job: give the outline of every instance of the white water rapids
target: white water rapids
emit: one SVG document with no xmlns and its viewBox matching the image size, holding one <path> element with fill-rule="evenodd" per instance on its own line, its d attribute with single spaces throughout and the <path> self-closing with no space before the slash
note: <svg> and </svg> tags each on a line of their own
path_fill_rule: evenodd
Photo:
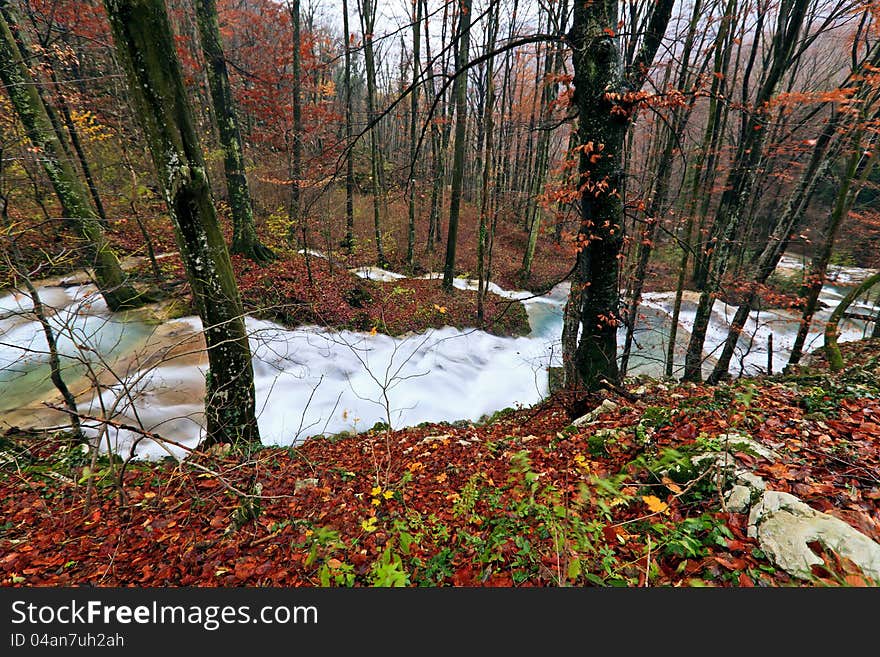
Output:
<svg viewBox="0 0 880 657">
<path fill-rule="evenodd" d="M 277 324 L 248 317 L 246 321 L 253 353 L 259 426 L 263 444 L 292 445 L 312 435 L 369 429 L 377 422 L 389 422 L 395 428 L 427 422 L 476 420 L 506 407 L 535 404 L 548 394 L 548 366 L 559 365 L 562 310 L 569 289 L 564 282 L 540 298 L 525 292 L 509 292 L 492 285 L 493 292 L 525 304 L 532 332 L 521 338 L 498 337 L 476 329 L 460 330 L 449 327 L 397 338 L 309 326 L 289 330 Z M 193 448 L 203 435 L 205 359 L 199 318 L 191 317 L 151 324 L 141 312 L 110 313 L 92 285 L 39 288 L 58 339 L 64 374 L 76 394 L 80 412 L 145 429 Z M 45 408 L 44 401 L 59 403 L 49 378 L 47 343 L 27 295 L 9 294 L 0 298 L 0 427 L 64 424 L 64 415 Z M 773 334 L 775 372 L 785 365 L 800 317 L 788 311 L 752 312 L 731 365 L 732 375 L 763 373 L 767 363 L 767 335 Z M 646 293 L 640 312 L 629 374 L 661 375 L 674 293 Z M 707 368 L 711 368 L 736 308 L 716 303 L 706 342 Z M 675 368 L 679 372 L 695 311 L 695 294 L 684 294 Z M 846 290 L 828 284 L 821 298 L 830 306 L 817 315 L 806 349 L 820 346 L 822 324 Z M 102 444 L 127 455 L 138 433 L 107 425 Z M 135 452 L 140 459 L 184 454 L 184 450 L 141 438 Z M 871 327 L 861 320 L 844 320 L 840 341 L 860 339 Z M 373 268 L 353 270 L 360 276 L 390 280 L 401 276 Z M 85 375 L 90 367 L 104 386 L 99 396 Z M 847 283 L 864 278 L 870 271 L 850 268 Z M 873 304 L 863 299 L 852 310 L 869 313 L 877 312 Z M 101 423 L 86 422 L 90 436 L 96 437 Z M 473 288 L 473 281 L 457 279 L 457 288 Z"/>
</svg>

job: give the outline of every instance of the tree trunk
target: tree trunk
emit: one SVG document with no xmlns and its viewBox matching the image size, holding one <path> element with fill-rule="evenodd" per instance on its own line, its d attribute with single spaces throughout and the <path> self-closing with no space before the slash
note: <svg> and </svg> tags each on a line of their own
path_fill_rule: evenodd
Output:
<svg viewBox="0 0 880 657">
<path fill-rule="evenodd" d="M 824 243 L 812 261 L 810 274 L 806 277 L 800 293 L 804 306 L 801 323 L 788 362 L 789 366 L 797 365 L 803 353 L 803 348 L 812 323 L 813 317 L 818 307 L 819 298 L 825 279 L 837 233 L 843 218 L 847 215 L 855 199 L 855 185 L 860 165 L 865 155 L 866 146 L 861 143 L 862 132 L 860 131 L 852 136 L 852 149 L 845 168 L 840 177 L 840 183 L 834 208 L 830 212 L 824 231 Z M 873 153 L 869 159 L 860 176 L 863 181 L 868 174 L 876 158 Z"/>
<path fill-rule="evenodd" d="M 30 141 L 39 153 L 39 159 L 57 195 L 66 219 L 70 220 L 84 243 L 96 282 L 109 308 L 114 311 L 138 306 L 150 300 L 149 296 L 139 292 L 131 285 L 107 239 L 100 222 L 89 204 L 87 192 L 66 156 L 61 134 L 54 130 L 46 109 L 4 17 L 0 13 L 0 78 L 5 86 L 12 105 Z"/>
<path fill-rule="evenodd" d="M 654 6 L 638 56 L 625 73 L 617 35 L 618 5 L 616 0 L 603 0 L 590 3 L 574 3 L 573 24 L 568 36 L 573 52 L 574 78 L 574 103 L 578 111 L 578 136 L 580 144 L 579 175 L 581 225 L 578 234 L 578 248 L 566 318 L 577 315 L 580 325 L 580 337 L 574 354 L 563 354 L 577 372 L 579 381 L 565 381 L 568 388 L 581 384 L 591 391 L 599 388 L 604 380 L 616 381 L 619 376 L 616 335 L 619 322 L 619 257 L 623 241 L 623 202 L 619 191 L 623 186 L 623 154 L 625 138 L 635 109 L 629 95 L 641 88 L 668 24 L 674 1 L 661 0 Z M 573 342 L 567 320 L 564 326 L 564 352 Z"/>
<path fill-rule="evenodd" d="M 466 142 L 467 112 L 467 74 L 464 68 L 469 60 L 470 27 L 471 19 L 471 0 L 460 0 L 459 35 L 458 76 L 455 89 L 455 109 L 456 115 L 455 138 L 448 229 L 444 270 L 443 287 L 447 292 L 452 292 L 455 269 L 455 257 L 462 191 Z"/>
<path fill-rule="evenodd" d="M 548 47 L 546 55 L 539 113 L 540 119 L 538 142 L 536 149 L 536 159 L 531 188 L 528 199 L 527 212 L 527 220 L 529 228 L 527 244 L 522 263 L 522 277 L 524 282 L 529 280 L 541 223 L 541 211 L 538 200 L 543 188 L 549 164 L 549 151 L 550 147 L 552 110 L 558 94 L 558 83 L 555 79 L 551 81 L 550 77 L 561 72 L 564 62 L 562 46 L 558 46 L 553 54 Z M 563 0 L 557 16 L 566 16 L 568 12 L 568 0 Z M 553 16 L 548 16 L 548 28 L 553 22 Z"/>
<path fill-rule="evenodd" d="M 419 93 L 420 57 L 420 38 L 421 34 L 422 6 L 420 0 L 412 0 L 413 39 L 412 66 L 412 82 L 411 101 L 409 123 L 410 169 L 413 173 L 408 182 L 409 190 L 409 215 L 407 253 L 407 262 L 410 272 L 414 271 L 415 235 L 415 229 L 417 208 L 416 179 L 415 175 L 417 152 Z"/>
<path fill-rule="evenodd" d="M 837 340 L 839 323 L 849 306 L 862 294 L 869 290 L 880 281 L 880 272 L 869 277 L 845 296 L 834 310 L 826 323 L 824 333 L 824 347 L 830 370 L 834 372 L 843 369 L 844 363 Z"/>
<path fill-rule="evenodd" d="M 352 138 L 353 130 L 352 126 L 353 118 L 351 75 L 351 36 L 349 28 L 348 0 L 343 0 L 342 4 L 344 36 L 345 40 L 344 49 L 345 118 L 345 126 L 346 148 L 353 149 Z M 346 178 L 345 182 L 346 198 L 346 230 L 342 245 L 350 255 L 354 247 L 354 157 L 353 150 L 349 150 L 346 161 Z"/>
<path fill-rule="evenodd" d="M 494 77 L 494 57 L 490 57 L 486 65 L 486 95 L 483 108 L 484 148 L 482 160 L 483 167 L 480 200 L 480 213 L 477 252 L 477 271 L 478 285 L 477 314 L 480 321 L 484 320 L 484 301 L 490 278 L 486 274 L 486 254 L 488 239 L 488 216 L 491 205 L 489 185 L 492 177 L 494 119 L 495 90 Z M 487 52 L 494 49 L 498 28 L 498 13 L 497 9 L 490 11 L 487 35 Z"/>
<path fill-rule="evenodd" d="M 810 161 L 801 178 L 798 185 L 789 197 L 784 210 L 775 224 L 764 248 L 752 264 L 754 268 L 753 283 L 763 285 L 775 269 L 789 242 L 789 237 L 802 218 L 818 182 L 829 165 L 828 146 L 839 128 L 836 113 L 826 126 L 816 143 Z M 722 352 L 708 380 L 709 383 L 716 383 L 727 376 L 730 362 L 742 331 L 750 313 L 758 298 L 754 291 L 749 294 L 746 302 L 738 308 L 730 327 Z"/>
<path fill-rule="evenodd" d="M 361 15 L 367 84 L 367 121 L 372 126 L 370 134 L 371 189 L 373 204 L 374 234 L 376 243 L 377 263 L 378 267 L 389 267 L 382 243 L 381 224 L 380 217 L 382 190 L 380 179 L 383 167 L 378 142 L 379 125 L 372 125 L 376 118 L 376 68 L 373 44 L 376 12 L 375 0 L 363 0 Z"/>
<path fill-rule="evenodd" d="M 674 108 L 672 121 L 662 133 L 666 139 L 653 172 L 654 182 L 649 206 L 645 214 L 645 226 L 638 245 L 636 267 L 631 288 L 628 292 L 630 299 L 626 309 L 624 320 L 626 331 L 620 364 L 621 376 L 625 376 L 627 372 L 639 307 L 649 263 L 653 249 L 656 230 L 669 192 L 674 153 L 694 108 L 696 96 L 683 108 Z M 693 74 L 690 67 L 698 23 L 702 10 L 702 0 L 695 0 L 685 42 L 676 84 L 677 90 L 685 90 L 688 86 Z"/>
<path fill-rule="evenodd" d="M 703 350 L 713 305 L 730 261 L 732 249 L 744 220 L 744 216 L 758 172 L 758 165 L 762 158 L 767 129 L 767 121 L 764 108 L 775 94 L 784 73 L 791 64 L 791 55 L 796 45 L 810 0 L 794 0 L 785 11 L 780 11 L 774 36 L 773 58 L 755 98 L 755 110 L 742 125 L 737 152 L 715 215 L 704 265 L 706 273 L 705 282 L 702 288 L 686 357 L 684 379 L 698 382 L 702 377 Z"/>
<path fill-rule="evenodd" d="M 130 91 L 134 97 L 165 200 L 174 225 L 178 245 L 198 312 L 203 325 L 210 368 L 206 377 L 206 445 L 221 442 L 252 444 L 260 442 L 255 412 L 255 395 L 251 356 L 240 297 L 228 252 L 217 218 L 203 156 L 194 125 L 194 117 L 186 95 L 179 63 L 175 55 L 174 40 L 163 0 L 104 0 L 118 57 L 126 72 Z"/>
<path fill-rule="evenodd" d="M 257 262 L 269 261 L 275 257 L 272 251 L 260 243 L 255 227 L 252 202 L 246 177 L 241 136 L 235 103 L 230 84 L 219 27 L 219 21 L 215 0 L 196 0 L 195 9 L 202 51 L 205 59 L 209 86 L 223 155 L 227 192 L 232 215 L 233 229 L 231 252 L 242 255 Z"/>
</svg>

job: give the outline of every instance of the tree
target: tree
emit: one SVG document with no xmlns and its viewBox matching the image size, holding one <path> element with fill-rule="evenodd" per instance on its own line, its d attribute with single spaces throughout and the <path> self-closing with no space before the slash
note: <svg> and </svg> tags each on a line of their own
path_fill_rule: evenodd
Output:
<svg viewBox="0 0 880 657">
<path fill-rule="evenodd" d="M 527 209 L 527 223 L 529 227 L 528 239 L 522 262 L 522 276 L 524 281 L 529 279 L 541 224 L 541 212 L 539 206 L 539 199 L 544 183 L 550 160 L 551 119 L 553 107 L 557 98 L 559 85 L 558 78 L 563 66 L 563 48 L 559 45 L 554 53 L 548 49 L 545 58 L 541 88 L 539 113 L 540 121 L 535 166 L 529 191 Z M 557 16 L 553 15 L 552 8 L 548 10 L 548 26 L 555 21 L 560 22 L 568 13 L 568 0 L 562 0 Z"/>
<path fill-rule="evenodd" d="M 223 157 L 227 191 L 233 222 L 232 253 L 240 254 L 259 262 L 275 259 L 274 253 L 260 242 L 255 227 L 252 202 L 245 171 L 241 134 L 239 127 L 236 107 L 230 84 L 219 27 L 219 22 L 215 0 L 196 0 L 195 8 L 202 51 L 205 58 L 209 85 Z"/>
<path fill-rule="evenodd" d="M 420 43 L 422 12 L 422 5 L 420 0 L 412 0 L 412 31 L 413 39 L 412 62 L 412 83 L 409 132 L 410 148 L 410 167 L 414 172 L 417 158 L 417 139 L 419 96 Z M 415 175 L 408 181 L 409 193 L 408 205 L 409 217 L 407 248 L 407 264 L 411 272 L 414 267 L 416 208 L 416 186 Z"/>
<path fill-rule="evenodd" d="M 178 246 L 196 306 L 204 328 L 209 365 L 206 381 L 206 445 L 221 442 L 249 444 L 260 442 L 255 412 L 255 393 L 250 349 L 245 328 L 242 306 L 229 255 L 217 218 L 203 156 L 194 125 L 193 113 L 187 98 L 170 24 L 163 0 L 105 0 L 104 4 L 110 23 L 117 55 L 125 71 L 174 228 Z"/>
<path fill-rule="evenodd" d="M 32 145 L 39 152 L 41 163 L 57 195 L 66 219 L 70 222 L 84 243 L 90 264 L 93 268 L 96 282 L 109 308 L 113 311 L 140 306 L 152 298 L 138 291 L 129 281 L 108 241 L 100 222 L 89 204 L 88 193 L 68 158 L 62 135 L 54 127 L 7 22 L 4 10 L 0 15 L 0 80 L 4 85 L 17 115 Z M 2 0 L 2 8 L 6 9 L 6 1 Z"/>
<path fill-rule="evenodd" d="M 631 62 L 625 67 L 619 43 L 617 0 L 598 0 L 590 3 L 574 2 L 572 27 L 567 37 L 573 52 L 573 101 L 578 113 L 578 129 L 580 225 L 577 237 L 577 253 L 563 327 L 563 359 L 566 387 L 585 386 L 588 390 L 598 388 L 604 379 L 615 381 L 619 377 L 616 334 L 619 321 L 619 258 L 623 241 L 623 207 L 622 198 L 624 141 L 636 109 L 639 93 L 669 22 L 675 0 L 658 0 L 645 23 L 641 47 Z"/>
<path fill-rule="evenodd" d="M 824 334 L 824 347 L 830 370 L 834 372 L 843 369 L 844 363 L 837 340 L 839 323 L 852 303 L 860 296 L 868 291 L 880 282 L 880 273 L 875 273 L 853 289 L 845 296 L 834 310 L 826 323 Z"/>
<path fill-rule="evenodd" d="M 378 144 L 378 121 L 374 124 L 377 114 L 376 106 L 377 101 L 375 53 L 373 43 L 376 15 L 376 7 L 375 0 L 364 0 L 359 4 L 361 9 L 360 13 L 363 37 L 363 44 L 367 81 L 367 115 L 368 123 L 372 126 L 370 130 L 370 145 L 371 189 L 373 204 L 374 232 L 376 244 L 377 258 L 377 266 L 382 267 L 388 267 L 388 262 L 382 244 L 381 221 L 381 185 L 380 177 L 383 165 L 380 150 Z"/>
<path fill-rule="evenodd" d="M 698 382 L 702 377 L 703 350 L 713 305 L 731 259 L 731 250 L 745 219 L 745 213 L 757 177 L 758 165 L 763 157 L 768 125 L 767 105 L 775 94 L 784 74 L 791 65 L 807 10 L 812 0 L 788 0 L 780 5 L 773 37 L 772 56 L 758 87 L 754 102 L 755 110 L 743 116 L 737 150 L 714 219 L 707 244 L 704 248 L 703 271 L 700 282 L 702 288 L 686 357 L 684 379 Z M 745 75 L 748 80 L 748 67 Z"/>
<path fill-rule="evenodd" d="M 352 144 L 352 119 L 353 107 L 351 69 L 352 65 L 351 58 L 351 35 L 349 29 L 348 0 L 343 0 L 342 6 L 344 39 L 344 75 L 345 97 L 345 134 L 346 146 L 350 148 Z M 353 153 L 349 152 L 346 161 L 346 178 L 345 182 L 346 196 L 346 225 L 345 236 L 343 240 L 343 246 L 350 254 L 354 246 L 354 160 Z"/>
<path fill-rule="evenodd" d="M 443 280 L 443 288 L 447 291 L 452 291 L 455 266 L 455 257 L 464 170 L 464 163 L 466 143 L 467 113 L 467 73 L 457 77 L 455 89 L 455 111 L 456 117 L 455 135 L 448 229 Z M 459 29 L 459 52 L 458 59 L 459 67 L 463 69 L 469 58 L 470 27 L 471 21 L 471 0 L 460 0 Z"/>
</svg>

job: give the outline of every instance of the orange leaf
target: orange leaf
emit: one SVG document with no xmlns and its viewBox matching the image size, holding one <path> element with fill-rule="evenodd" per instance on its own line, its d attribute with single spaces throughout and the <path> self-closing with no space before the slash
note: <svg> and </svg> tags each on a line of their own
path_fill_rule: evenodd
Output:
<svg viewBox="0 0 880 657">
<path fill-rule="evenodd" d="M 667 504 L 655 496 L 642 496 L 642 499 L 646 504 L 651 511 L 655 513 L 661 513 L 666 512 L 669 508 Z"/>
</svg>

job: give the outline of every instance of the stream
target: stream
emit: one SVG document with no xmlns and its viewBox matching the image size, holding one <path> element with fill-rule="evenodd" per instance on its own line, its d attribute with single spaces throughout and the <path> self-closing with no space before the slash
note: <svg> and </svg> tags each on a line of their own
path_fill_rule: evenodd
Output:
<svg viewBox="0 0 880 657">
<path fill-rule="evenodd" d="M 292 445 L 312 435 L 362 431 L 382 422 L 398 428 L 432 422 L 480 419 L 506 407 L 530 406 L 548 394 L 548 367 L 560 365 L 562 310 L 568 294 L 568 283 L 561 283 L 544 296 L 490 286 L 493 292 L 524 304 L 532 332 L 521 338 L 498 337 L 479 330 L 446 327 L 400 337 L 304 326 L 293 329 L 249 317 L 245 320 L 252 346 L 259 428 L 265 445 Z M 203 435 L 205 358 L 200 319 L 193 317 L 159 321 L 147 310 L 110 313 L 93 285 L 44 285 L 38 289 L 58 338 L 65 380 L 76 396 L 81 413 L 141 427 L 193 448 Z M 60 403 L 49 377 L 47 345 L 28 296 L 14 293 L 0 296 L 0 431 L 12 426 L 64 426 L 65 416 L 42 402 Z M 733 376 L 757 374 L 767 370 L 767 337 L 773 334 L 773 369 L 778 372 L 784 367 L 798 327 L 799 315 L 782 309 L 751 313 L 730 368 Z M 628 375 L 661 376 L 674 292 L 656 292 L 643 295 Z M 806 350 L 821 346 L 824 322 L 849 285 L 871 274 L 871 270 L 848 268 L 822 290 L 822 299 L 828 306 L 815 317 Z M 706 374 L 710 371 L 736 308 L 717 302 L 706 339 Z M 129 430 L 86 421 L 86 432 L 108 448 L 126 455 L 138 434 Z M 685 292 L 676 348 L 676 375 L 680 374 L 698 295 Z M 183 455 L 185 450 L 143 438 L 136 445 L 135 457 L 149 459 Z M 870 332 L 870 323 L 848 319 L 841 323 L 840 342 L 858 339 Z M 369 267 L 351 270 L 362 277 L 384 280 L 402 278 L 399 274 Z M 850 310 L 865 313 L 877 312 L 874 303 L 862 298 Z M 780 266 L 796 272 L 799 262 L 787 256 Z M 476 282 L 456 278 L 456 288 L 473 288 Z M 94 379 L 101 383 L 101 394 L 95 394 Z"/>
</svg>

